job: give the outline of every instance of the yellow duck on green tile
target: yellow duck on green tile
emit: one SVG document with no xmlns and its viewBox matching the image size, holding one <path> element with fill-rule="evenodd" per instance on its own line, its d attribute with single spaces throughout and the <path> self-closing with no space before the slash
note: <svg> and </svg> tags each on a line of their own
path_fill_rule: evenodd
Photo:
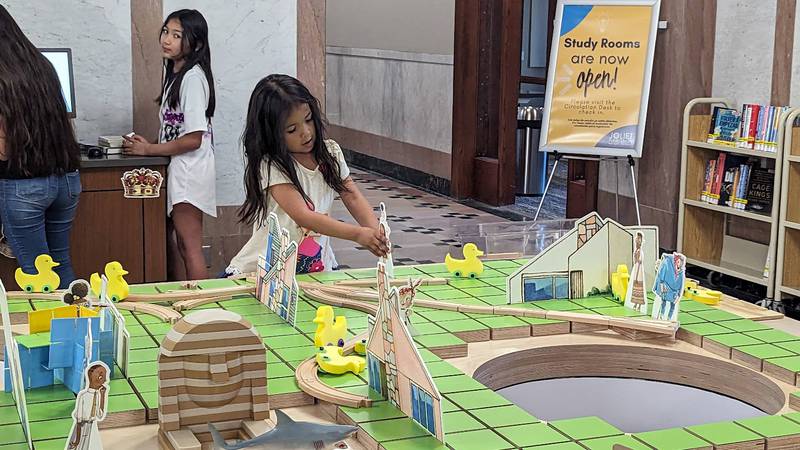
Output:
<svg viewBox="0 0 800 450">
<path fill-rule="evenodd" d="M 61 264 L 54 261 L 50 255 L 42 254 L 36 257 L 34 263 L 37 273 L 33 274 L 27 274 L 21 268 L 17 268 L 15 274 L 15 279 L 20 288 L 27 292 L 48 293 L 55 291 L 59 287 L 60 281 L 60 277 L 53 269 Z"/>
<path fill-rule="evenodd" d="M 342 347 L 332 345 L 322 347 L 316 356 L 316 361 L 320 369 L 325 372 L 330 374 L 339 375 L 350 371 L 354 374 L 358 374 L 364 371 L 366 364 L 365 358 L 358 356 L 344 356 Z"/>
<path fill-rule="evenodd" d="M 121 264 L 115 260 L 105 265 L 105 275 L 108 281 L 106 296 L 112 301 L 120 301 L 127 298 L 130 291 L 129 286 L 123 277 L 130 272 L 124 270 Z M 99 297 L 102 286 L 102 277 L 97 273 L 93 273 L 90 278 L 90 285 L 95 295 Z"/>
<path fill-rule="evenodd" d="M 464 259 L 455 259 L 448 253 L 445 259 L 445 265 L 448 271 L 457 277 L 462 277 L 475 278 L 482 274 L 484 269 L 482 261 L 477 257 L 485 255 L 474 243 L 467 243 L 463 249 L 463 253 Z"/>
</svg>

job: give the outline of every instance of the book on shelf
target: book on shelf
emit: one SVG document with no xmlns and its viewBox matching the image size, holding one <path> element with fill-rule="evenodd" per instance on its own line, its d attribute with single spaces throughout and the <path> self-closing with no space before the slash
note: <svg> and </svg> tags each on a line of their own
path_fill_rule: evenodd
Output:
<svg viewBox="0 0 800 450">
<path fill-rule="evenodd" d="M 739 136 L 740 120 L 740 113 L 735 109 L 715 106 L 712 115 L 707 142 L 720 145 L 735 147 Z"/>
<path fill-rule="evenodd" d="M 748 181 L 746 197 L 747 200 L 746 209 L 752 211 L 764 214 L 771 214 L 773 199 L 774 177 L 774 169 L 770 169 L 757 167 L 753 167 Z"/>
<path fill-rule="evenodd" d="M 777 152 L 778 132 L 782 115 L 789 107 L 782 106 L 763 105 L 744 103 L 739 114 L 739 122 L 736 139 L 734 143 L 734 147 L 770 152 Z M 711 128 L 707 142 L 723 145 L 728 145 L 729 138 L 722 135 L 722 128 L 716 130 L 720 114 L 715 108 L 712 117 Z"/>
</svg>

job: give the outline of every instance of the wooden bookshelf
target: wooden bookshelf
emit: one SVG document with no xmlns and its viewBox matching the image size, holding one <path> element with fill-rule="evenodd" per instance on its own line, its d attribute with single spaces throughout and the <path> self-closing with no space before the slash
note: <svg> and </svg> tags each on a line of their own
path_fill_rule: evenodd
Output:
<svg viewBox="0 0 800 450">
<path fill-rule="evenodd" d="M 800 147 L 800 129 L 792 126 L 800 113 L 800 109 L 792 112 L 786 119 L 784 133 L 784 161 L 782 173 L 780 210 L 778 232 L 777 262 L 775 286 L 775 298 L 779 300 L 789 295 L 800 298 L 800 199 Z"/>
<path fill-rule="evenodd" d="M 777 148 L 775 152 L 730 147 L 706 142 L 710 121 L 709 113 L 715 105 L 733 108 L 731 101 L 720 98 L 698 98 L 689 102 L 684 110 L 677 250 L 687 256 L 687 263 L 765 286 L 768 298 L 774 297 L 775 281 L 775 256 L 777 243 L 780 202 L 782 167 L 784 163 L 784 121 L 794 110 L 785 111 L 779 124 Z M 701 200 L 705 179 L 706 164 L 708 160 L 717 158 L 720 152 L 762 159 L 770 168 L 774 163 L 775 173 L 773 184 L 773 202 L 770 214 L 738 209 L 725 205 L 712 205 Z M 800 263 L 800 229 L 789 229 L 797 232 L 798 263 Z M 798 163 L 797 190 L 800 195 L 800 163 Z M 748 236 L 737 235 L 734 231 L 751 230 Z M 800 207 L 796 216 L 800 226 Z M 800 289 L 800 276 L 795 288 Z M 705 114 L 693 113 L 702 109 Z M 800 150 L 796 155 L 800 162 Z"/>
</svg>

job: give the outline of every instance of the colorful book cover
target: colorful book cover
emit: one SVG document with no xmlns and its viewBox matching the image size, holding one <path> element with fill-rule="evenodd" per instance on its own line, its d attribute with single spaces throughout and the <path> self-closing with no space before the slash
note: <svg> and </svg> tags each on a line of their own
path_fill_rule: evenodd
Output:
<svg viewBox="0 0 800 450">
<path fill-rule="evenodd" d="M 756 137 L 753 149 L 757 150 L 761 150 L 763 145 L 764 139 L 764 132 L 766 120 L 767 109 L 768 107 L 762 105 L 759 111 L 759 114 L 757 122 L 757 126 Z"/>
<path fill-rule="evenodd" d="M 755 144 L 757 129 L 759 113 L 761 109 L 761 105 L 750 104 L 750 115 L 748 119 L 749 125 L 749 132 L 748 132 L 746 148 L 753 149 Z"/>
<path fill-rule="evenodd" d="M 712 191 L 711 198 L 713 204 L 719 205 L 720 194 L 725 165 L 726 153 L 720 152 L 717 159 L 716 165 L 717 169 L 715 172 L 714 183 L 712 187 Z"/>
<path fill-rule="evenodd" d="M 747 210 L 767 214 L 771 214 L 773 199 L 774 171 L 771 169 L 754 168 L 751 171 L 746 198 L 747 200 Z"/>
<path fill-rule="evenodd" d="M 750 104 L 743 104 L 741 113 L 739 136 L 737 140 L 736 147 L 741 148 L 745 148 L 747 145 L 747 140 L 748 134 L 750 130 L 749 120 L 751 112 Z"/>
<path fill-rule="evenodd" d="M 712 112 L 707 139 L 707 143 L 713 143 L 718 135 L 716 132 L 717 126 L 717 120 L 719 112 L 720 106 L 714 106 Z"/>
<path fill-rule="evenodd" d="M 717 118 L 717 124 L 715 131 L 716 137 L 714 143 L 720 145 L 734 147 L 737 140 L 740 122 L 740 112 L 734 109 L 724 108 L 719 110 Z"/>
</svg>

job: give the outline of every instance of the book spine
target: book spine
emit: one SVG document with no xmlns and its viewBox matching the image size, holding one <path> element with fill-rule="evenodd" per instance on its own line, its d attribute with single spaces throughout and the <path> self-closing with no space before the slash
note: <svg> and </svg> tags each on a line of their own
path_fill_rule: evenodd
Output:
<svg viewBox="0 0 800 450">
<path fill-rule="evenodd" d="M 748 163 L 748 164 L 743 165 L 743 169 L 744 173 L 739 190 L 739 194 L 737 196 L 737 205 L 740 210 L 745 210 L 747 203 L 746 192 L 747 194 L 747 188 L 749 184 L 750 175 L 752 170 L 752 165 Z"/>
<path fill-rule="evenodd" d="M 711 160 L 708 160 L 705 169 L 705 174 L 703 188 L 700 200 L 707 203 L 708 195 L 709 181 L 710 177 L 711 165 Z"/>
<path fill-rule="evenodd" d="M 751 109 L 749 104 L 743 104 L 741 115 L 740 129 L 739 136 L 737 142 L 736 147 L 741 148 L 745 148 L 747 144 L 747 140 L 749 132 L 750 127 L 749 120 Z"/>
<path fill-rule="evenodd" d="M 763 143 L 763 136 L 765 124 L 766 119 L 765 118 L 767 106 L 761 105 L 757 122 L 757 126 L 756 139 L 754 143 L 754 150 L 761 150 Z"/>
<path fill-rule="evenodd" d="M 748 106 L 750 106 L 750 116 L 748 120 L 750 128 L 748 135 L 746 148 L 752 149 L 754 148 L 757 129 L 758 120 L 758 116 L 760 109 L 760 105 L 752 104 Z"/>
<path fill-rule="evenodd" d="M 724 173 L 725 161 L 726 157 L 726 153 L 720 153 L 717 160 L 717 168 L 714 187 L 713 190 L 713 203 L 718 205 L 719 203 L 722 180 Z"/>
<path fill-rule="evenodd" d="M 771 152 L 775 152 L 777 137 L 777 129 L 780 116 L 782 111 L 782 107 L 774 106 L 774 111 L 771 123 L 771 131 L 769 140 L 767 146 L 767 150 Z"/>
<path fill-rule="evenodd" d="M 707 143 L 713 143 L 717 136 L 716 131 L 719 111 L 719 107 L 715 106 L 713 109 L 707 137 Z"/>
<path fill-rule="evenodd" d="M 712 194 L 713 188 L 716 171 L 716 159 L 710 159 L 709 162 L 709 176 L 706 191 L 705 201 L 708 203 L 713 203 Z"/>
<path fill-rule="evenodd" d="M 770 105 L 769 108 L 769 113 L 766 124 L 766 130 L 763 144 L 762 145 L 762 150 L 766 151 L 770 151 L 770 141 L 772 134 L 773 128 L 773 124 L 775 113 L 775 107 Z"/>
</svg>

